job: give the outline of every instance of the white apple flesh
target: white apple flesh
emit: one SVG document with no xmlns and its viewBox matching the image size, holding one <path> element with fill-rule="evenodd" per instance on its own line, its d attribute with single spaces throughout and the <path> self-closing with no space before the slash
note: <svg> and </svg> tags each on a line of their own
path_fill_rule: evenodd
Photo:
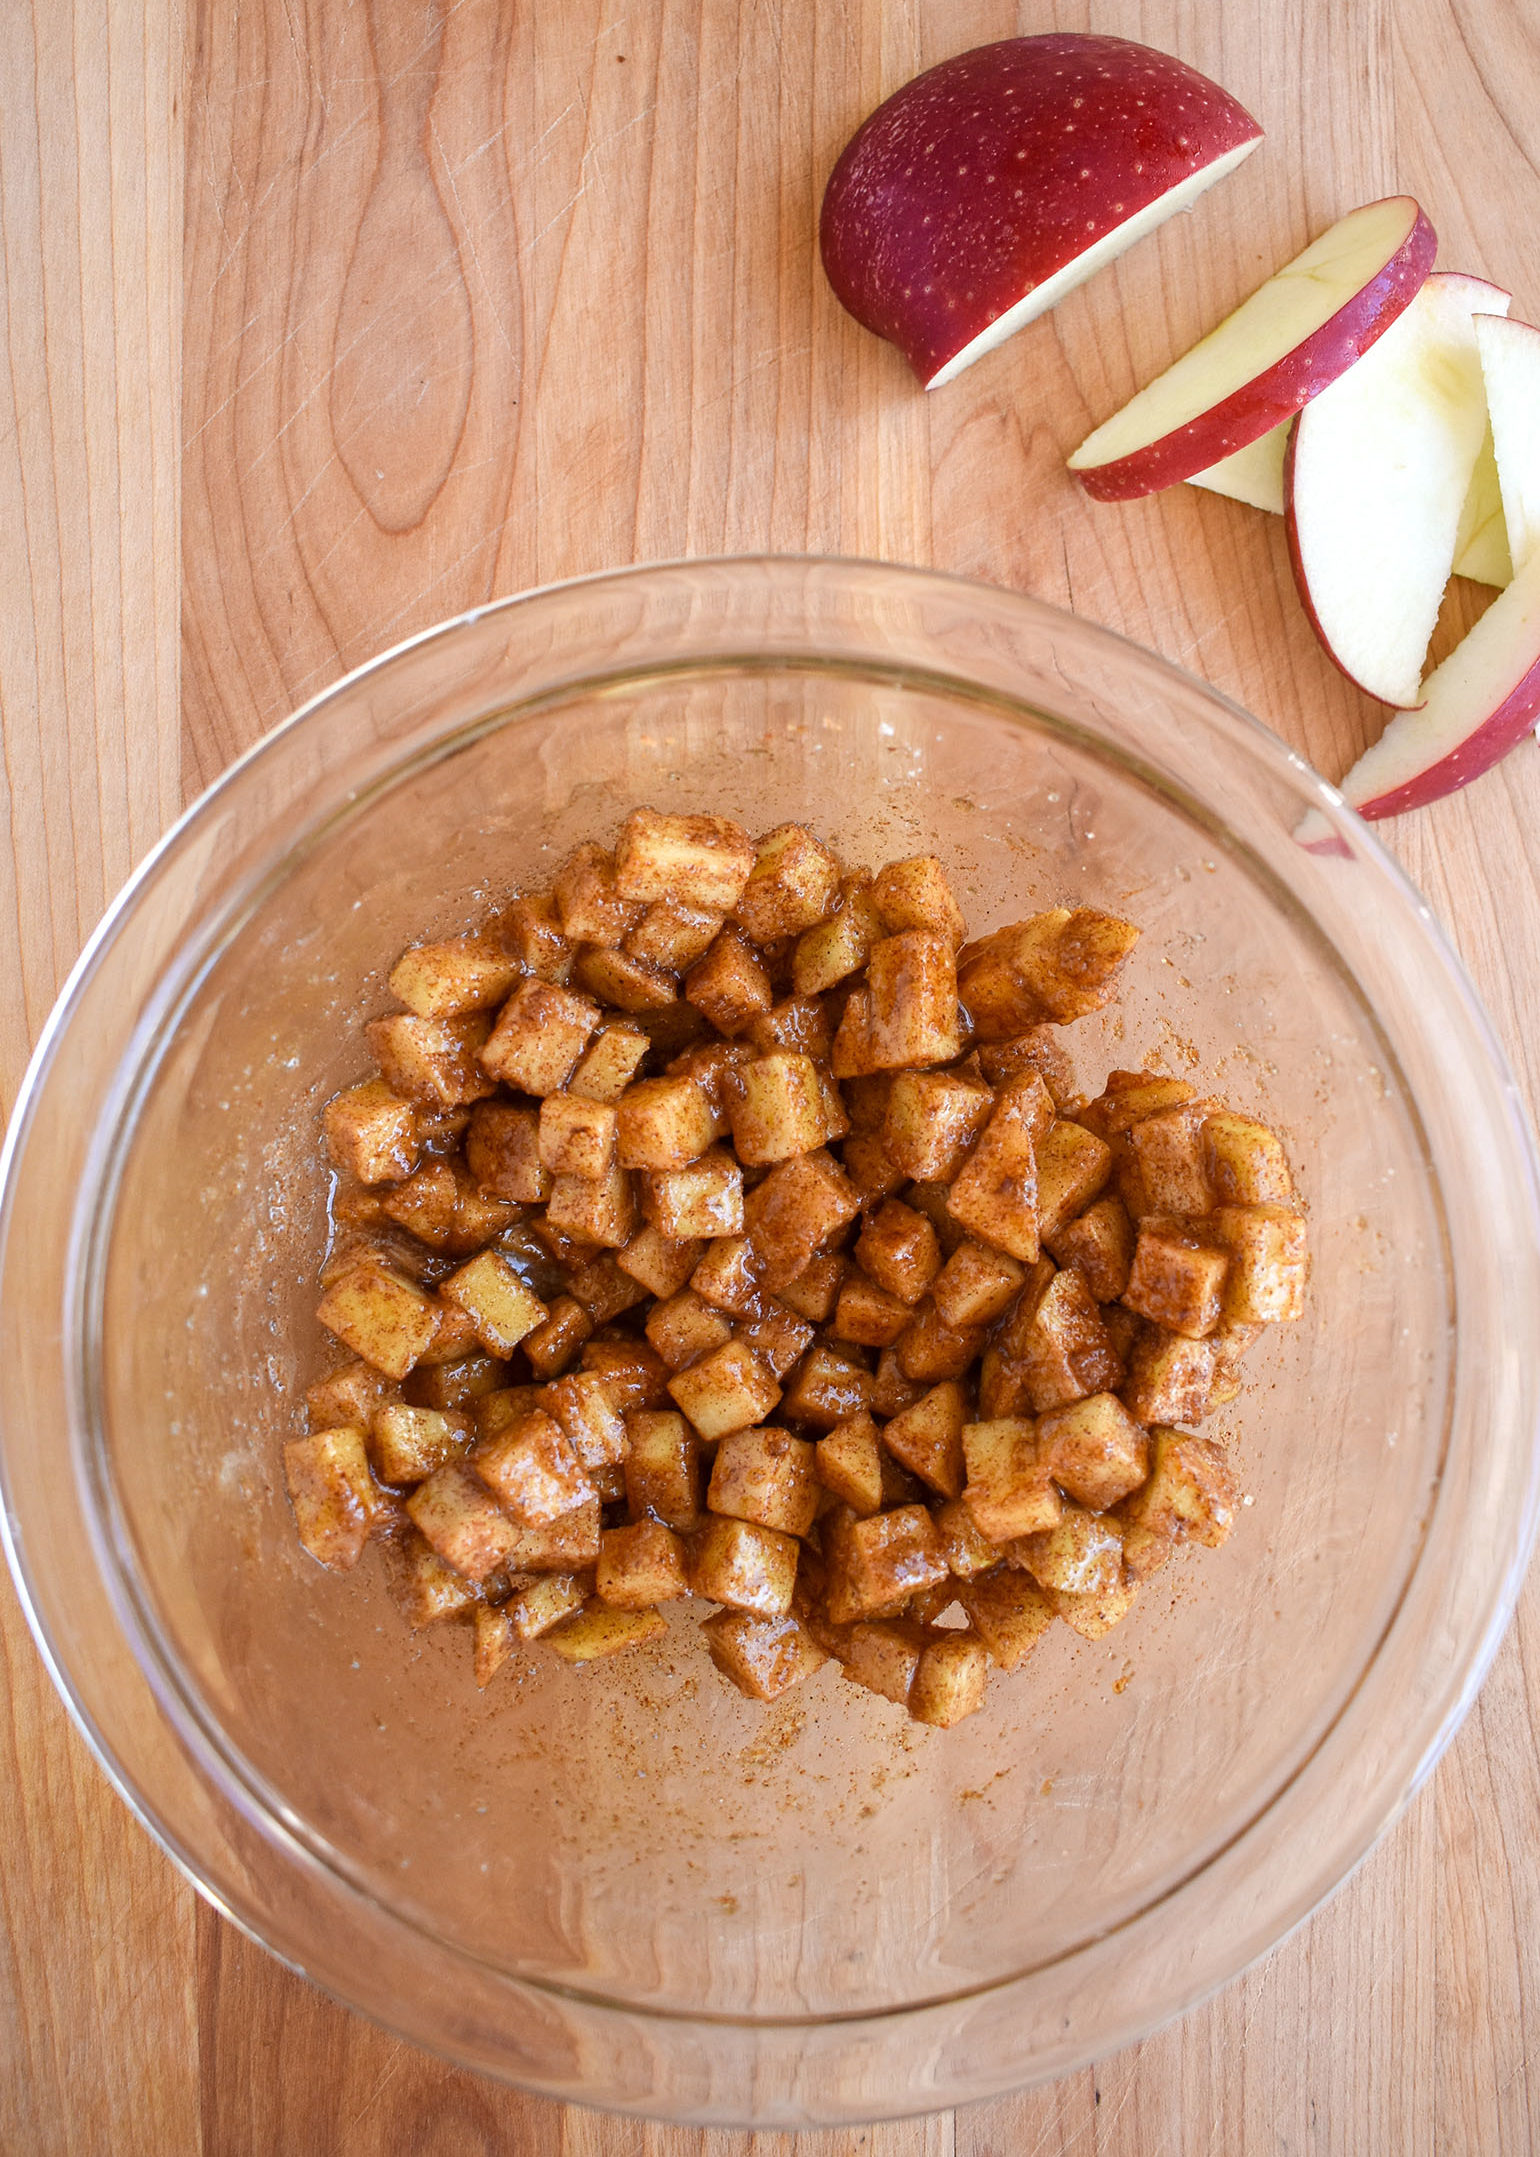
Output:
<svg viewBox="0 0 1540 2157">
<path fill-rule="evenodd" d="M 1363 358 L 1304 407 L 1292 427 L 1285 469 L 1286 523 L 1296 583 L 1313 625 L 1336 665 L 1368 694 L 1406 708 L 1417 703 L 1421 670 L 1453 563 L 1461 516 L 1486 427 L 1486 401 L 1472 320 L 1474 311 L 1505 312 L 1509 296 L 1490 284 L 1454 273 L 1436 273 Z"/>
<path fill-rule="evenodd" d="M 866 119 L 834 166 L 822 204 L 819 245 L 835 296 L 863 325 L 897 345 L 927 389 L 949 381 L 1235 168 L 1261 141 L 1261 128 L 1227 92 L 1174 57 L 1124 39 L 1067 33 L 1009 39 L 959 54 L 907 83 Z"/>
<path fill-rule="evenodd" d="M 1415 201 L 1401 195 L 1361 207 L 1339 220 L 1086 439 L 1067 461 L 1089 493 L 1101 500 L 1129 499 L 1177 483 L 1254 444 L 1360 359 L 1408 306 L 1432 268 L 1437 237 Z"/>
<path fill-rule="evenodd" d="M 1523 567 L 1540 542 L 1540 330 L 1525 322 L 1493 316 L 1477 320 L 1474 325 L 1488 409 L 1493 455 L 1508 546 L 1515 569 Z"/>
<path fill-rule="evenodd" d="M 1420 707 L 1395 713 L 1381 738 L 1365 753 L 1341 784 L 1344 796 L 1366 819 L 1377 820 L 1423 806 L 1475 780 L 1533 731 L 1540 714 L 1540 551 L 1530 557 L 1461 642 L 1425 680 Z"/>
</svg>

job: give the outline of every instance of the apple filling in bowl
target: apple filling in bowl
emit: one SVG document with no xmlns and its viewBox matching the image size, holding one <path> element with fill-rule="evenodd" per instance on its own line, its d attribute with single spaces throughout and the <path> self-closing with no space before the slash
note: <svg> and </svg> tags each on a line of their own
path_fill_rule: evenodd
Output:
<svg viewBox="0 0 1540 2157">
<path fill-rule="evenodd" d="M 1077 1091 L 1061 1030 L 1109 1003 L 1139 930 L 1096 909 L 1054 907 L 972 942 L 940 861 L 927 855 L 854 872 L 798 824 L 753 839 L 730 819 L 637 811 L 614 846 L 580 845 L 545 893 L 515 897 L 472 935 L 407 950 L 389 978 L 400 1009 L 364 1028 L 377 1073 L 329 1102 L 324 1135 L 336 1181 L 319 1319 L 350 1357 L 308 1390 L 312 1433 L 284 1449 L 300 1540 L 321 1565 L 349 1570 L 373 1539 L 389 1545 L 406 1621 L 470 1620 L 478 1685 L 534 1642 L 576 1664 L 610 1656 L 664 1631 L 663 1605 L 689 1595 L 718 1606 L 701 1628 L 711 1661 L 744 1694 L 769 1702 L 833 1658 L 850 1678 L 944 1728 L 981 1706 L 990 1665 L 1014 1671 L 1056 1618 L 1094 1640 L 1128 1615 L 1141 1583 L 1186 1543 L 1221 1544 L 1238 1502 L 1224 1446 L 1190 1428 L 1240 1392 L 1240 1359 L 1266 1326 L 1301 1314 L 1307 1233 L 1276 1133 L 1159 1071 L 1114 1071 L 1094 1099 Z"/>
</svg>

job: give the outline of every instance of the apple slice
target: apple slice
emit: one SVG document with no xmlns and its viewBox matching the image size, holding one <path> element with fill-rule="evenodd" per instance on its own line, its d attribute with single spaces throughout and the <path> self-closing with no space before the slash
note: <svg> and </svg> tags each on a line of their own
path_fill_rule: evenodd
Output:
<svg viewBox="0 0 1540 2157">
<path fill-rule="evenodd" d="M 1235 168 L 1262 140 L 1257 122 L 1225 90 L 1169 55 L 1120 38 L 1063 33 L 1009 39 L 958 54 L 904 85 L 870 115 L 840 154 L 823 198 L 819 241 L 825 270 L 838 300 L 866 327 L 897 345 L 927 389 L 949 381 Z"/>
<path fill-rule="evenodd" d="M 1460 515 L 1452 573 L 1501 588 L 1511 580 L 1512 572 L 1497 468 L 1489 424 Z M 1289 433 L 1293 423 L 1291 418 L 1239 451 L 1191 477 L 1188 484 L 1221 494 L 1278 516 L 1284 513 L 1283 477 Z M 1478 338 L 1481 322 L 1501 318 L 1477 316 Z"/>
<path fill-rule="evenodd" d="M 1398 196 L 1361 207 L 1339 220 L 1084 441 L 1067 461 L 1089 493 L 1099 500 L 1127 499 L 1159 490 L 1194 475 L 1263 436 L 1355 363 L 1406 309 L 1432 268 L 1437 237 L 1414 199 Z"/>
<path fill-rule="evenodd" d="M 1524 566 L 1540 540 L 1540 330 L 1524 322 L 1489 315 L 1474 324 L 1485 389 L 1507 543 L 1515 570 Z"/>
<path fill-rule="evenodd" d="M 1419 708 L 1397 712 L 1378 741 L 1360 759 L 1341 784 L 1344 796 L 1366 819 L 1375 820 L 1426 805 L 1479 777 L 1533 730 L 1540 715 L 1540 551 L 1527 560 L 1462 641 L 1426 679 Z"/>
<path fill-rule="evenodd" d="M 1304 407 L 1292 428 L 1285 470 L 1286 522 L 1296 584 L 1313 625 L 1334 662 L 1367 693 L 1402 708 L 1416 704 L 1421 670 L 1452 566 L 1460 519 L 1484 433 L 1487 410 L 1472 313 L 1505 311 L 1510 297 L 1485 281 L 1447 272 L 1430 275 L 1413 301 L 1361 359 Z"/>
</svg>

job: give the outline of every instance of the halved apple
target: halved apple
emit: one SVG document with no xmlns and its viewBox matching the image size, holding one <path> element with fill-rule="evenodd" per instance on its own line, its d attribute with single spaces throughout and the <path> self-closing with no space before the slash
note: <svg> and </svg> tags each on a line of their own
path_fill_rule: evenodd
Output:
<svg viewBox="0 0 1540 2157">
<path fill-rule="evenodd" d="M 1411 302 L 1432 267 L 1437 237 L 1414 199 L 1401 195 L 1360 207 L 1332 226 L 1083 442 L 1067 461 L 1089 493 L 1101 500 L 1128 499 L 1170 486 L 1255 443 L 1358 361 Z"/>
<path fill-rule="evenodd" d="M 1479 777 L 1533 730 L 1540 715 L 1540 552 L 1534 552 L 1464 638 L 1424 682 L 1420 707 L 1395 713 L 1381 738 L 1363 755 L 1341 784 L 1344 796 L 1366 819 L 1375 820 L 1423 806 Z"/>
<path fill-rule="evenodd" d="M 1495 468 L 1507 541 L 1515 570 L 1524 566 L 1540 541 L 1540 330 L 1530 324 L 1493 315 L 1481 318 L 1474 325 L 1488 409 Z"/>
<path fill-rule="evenodd" d="M 822 204 L 820 240 L 824 268 L 838 299 L 863 325 L 899 347 L 927 389 L 947 382 L 1233 170 L 1262 140 L 1259 124 L 1226 91 L 1172 56 L 1120 38 L 1063 33 L 1009 39 L 961 53 L 907 83 L 873 112 L 847 144 L 831 174 Z"/>
<path fill-rule="evenodd" d="M 1473 470 L 1459 522 L 1452 573 L 1500 588 L 1510 582 L 1512 570 L 1490 422 Z M 1244 448 L 1203 471 L 1191 475 L 1188 483 L 1281 516 L 1285 507 L 1282 481 L 1292 417 Z M 1502 318 L 1477 316 L 1478 341 L 1482 323 Z"/>
<path fill-rule="evenodd" d="M 1472 314 L 1505 311 L 1510 297 L 1484 281 L 1445 271 L 1429 276 L 1410 305 L 1358 362 L 1303 407 L 1291 431 L 1285 470 L 1286 523 L 1296 583 L 1313 625 L 1334 662 L 1367 693 L 1402 708 L 1417 703 L 1421 670 L 1453 561 L 1460 520 L 1486 426 L 1486 403 Z"/>
</svg>

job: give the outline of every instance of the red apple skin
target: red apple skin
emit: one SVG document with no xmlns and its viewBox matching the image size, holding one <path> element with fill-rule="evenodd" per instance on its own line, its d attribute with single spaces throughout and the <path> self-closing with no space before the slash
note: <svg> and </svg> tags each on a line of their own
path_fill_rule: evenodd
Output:
<svg viewBox="0 0 1540 2157">
<path fill-rule="evenodd" d="M 1366 821 L 1376 821 L 1422 807 L 1460 789 L 1482 775 L 1533 732 L 1540 717 L 1540 659 L 1540 655 L 1501 705 L 1448 753 L 1399 786 L 1355 807 Z"/>
<path fill-rule="evenodd" d="M 1077 471 L 1076 476 L 1087 494 L 1100 501 L 1130 500 L 1175 485 L 1254 441 L 1294 413 L 1337 378 L 1379 339 L 1416 295 L 1432 269 L 1437 245 L 1437 233 L 1416 203 L 1407 197 L 1409 226 L 1406 240 L 1375 278 L 1305 340 L 1256 377 L 1176 431 L 1104 466 Z"/>
<path fill-rule="evenodd" d="M 1176 58 L 1128 40 L 1064 32 L 1005 40 L 958 54 L 908 82 L 870 115 L 840 154 L 822 200 L 820 240 L 824 269 L 840 302 L 865 326 L 899 347 L 923 384 L 995 320 L 1111 230 L 1226 152 L 1261 138 L 1261 127 L 1230 94 Z"/>
</svg>

